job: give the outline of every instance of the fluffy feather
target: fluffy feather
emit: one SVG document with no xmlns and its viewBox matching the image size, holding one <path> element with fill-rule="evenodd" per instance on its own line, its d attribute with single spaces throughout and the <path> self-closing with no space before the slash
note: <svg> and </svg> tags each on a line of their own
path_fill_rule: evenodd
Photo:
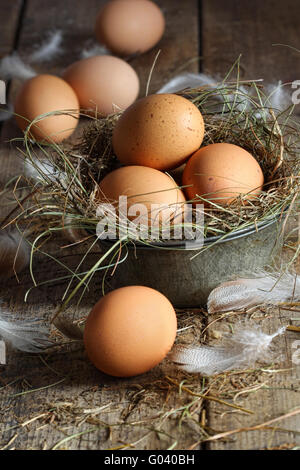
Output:
<svg viewBox="0 0 300 470">
<path fill-rule="evenodd" d="M 18 52 L 13 52 L 12 54 L 4 57 L 0 62 L 0 79 L 5 80 L 16 79 L 27 80 L 37 75 L 37 72 L 19 56 Z M 34 63 L 45 62 L 51 60 L 58 55 L 62 53 L 63 50 L 61 46 L 63 36 L 61 31 L 57 30 L 49 33 L 45 41 L 35 50 L 28 57 L 26 60 L 30 63 Z"/>
<path fill-rule="evenodd" d="M 208 86 L 214 88 L 218 88 L 219 81 L 217 77 L 213 77 L 205 74 L 185 73 L 173 78 L 160 89 L 157 93 L 173 93 L 188 88 L 194 88 L 202 86 Z M 265 84 L 266 94 L 266 100 L 265 105 L 267 108 L 272 108 L 276 113 L 288 108 L 291 104 L 291 97 L 289 92 L 282 83 L 280 80 L 277 84 Z M 247 95 L 249 90 L 241 85 L 239 88 L 239 93 L 234 92 L 232 95 L 232 99 L 238 100 L 237 107 L 243 112 L 249 105 L 249 101 L 245 99 L 243 95 Z M 260 111 L 256 114 L 258 118 L 266 117 L 268 109 L 264 111 Z M 229 99 L 231 95 L 227 95 L 227 99 Z"/>
<path fill-rule="evenodd" d="M 243 325 L 238 327 L 236 331 L 233 335 L 224 337 L 222 345 L 214 347 L 204 346 L 200 346 L 188 347 L 179 345 L 174 347 L 169 358 L 182 370 L 192 373 L 198 373 L 209 376 L 231 370 L 247 368 L 254 365 L 257 360 L 266 362 L 271 360 L 273 353 L 271 349 L 271 344 L 274 338 L 285 331 L 285 327 L 281 328 L 273 334 L 269 335 L 263 332 L 256 327 Z"/>
<path fill-rule="evenodd" d="M 7 228 L 0 230 L 0 279 L 8 278 L 12 276 L 16 273 L 20 272 L 29 264 L 30 254 L 30 247 L 26 241 L 21 233 L 16 229 Z"/>
<path fill-rule="evenodd" d="M 24 352 L 39 353 L 45 349 L 53 345 L 53 344 L 49 339 L 49 331 L 44 327 L 38 325 L 33 322 L 16 320 L 13 315 L 0 309 L 0 335 L 3 339 L 11 344 L 13 348 L 17 349 Z"/>
<path fill-rule="evenodd" d="M 81 58 L 83 59 L 99 55 L 104 55 L 109 54 L 109 52 L 107 48 L 103 45 L 101 45 L 95 44 L 90 47 L 83 50 L 82 50 L 81 54 Z"/>
<path fill-rule="evenodd" d="M 286 88 L 284 84 L 280 81 L 276 84 L 272 84 L 266 85 L 267 92 L 268 96 L 266 103 L 267 106 L 272 108 L 276 112 L 281 111 L 288 108 L 292 104 L 291 100 L 290 87 Z"/>
<path fill-rule="evenodd" d="M 269 273 L 265 271 L 259 271 L 238 279 L 223 283 L 212 291 L 209 296 L 207 305 L 209 313 L 222 312 L 241 309 L 263 304 L 270 305 L 275 305 L 279 303 L 294 300 L 300 300 L 300 279 L 296 276 L 289 273 L 279 274 L 281 273 Z"/>
<path fill-rule="evenodd" d="M 49 33 L 45 41 L 31 54 L 29 58 L 29 62 L 34 62 L 34 63 L 50 61 L 51 60 L 63 52 L 61 45 L 63 38 L 62 30 L 57 30 Z"/>
<path fill-rule="evenodd" d="M 217 77 L 213 77 L 205 74 L 186 73 L 177 76 L 172 79 L 160 89 L 157 93 L 174 93 L 183 90 L 187 88 L 195 88 L 203 86 L 207 86 L 213 89 L 223 88 L 223 85 Z M 236 90 L 231 94 L 228 93 L 224 99 L 229 100 L 235 100 L 237 108 L 243 113 L 249 105 L 249 101 L 245 97 L 248 92 L 246 88 L 241 85 L 238 90 Z M 221 103 L 224 101 L 221 94 L 215 96 Z M 222 107 L 219 109 L 222 110 Z"/>
<path fill-rule="evenodd" d="M 31 78 L 37 75 L 37 74 L 29 65 L 24 63 L 20 56 L 16 52 L 8 56 L 5 56 L 0 62 L 0 78 L 3 80 L 9 80 L 13 78 L 17 78 L 22 80 L 26 80 Z"/>
<path fill-rule="evenodd" d="M 172 79 L 161 88 L 157 93 L 172 93 L 188 88 L 194 88 L 202 86 L 207 85 L 214 87 L 217 85 L 216 79 L 213 78 L 208 75 L 202 74 L 189 73 L 185 73 L 177 76 Z"/>
<path fill-rule="evenodd" d="M 38 182 L 44 182 L 46 177 L 53 181 L 55 179 L 61 176 L 58 171 L 52 163 L 47 159 L 41 159 L 34 158 L 33 160 L 25 159 L 24 162 L 24 175 L 28 178 L 35 180 Z"/>
</svg>

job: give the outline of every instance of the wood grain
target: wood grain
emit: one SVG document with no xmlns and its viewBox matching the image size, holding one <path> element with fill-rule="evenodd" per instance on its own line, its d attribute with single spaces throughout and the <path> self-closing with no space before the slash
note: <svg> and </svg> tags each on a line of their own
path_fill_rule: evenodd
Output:
<svg viewBox="0 0 300 470">
<path fill-rule="evenodd" d="M 193 419 L 178 426 L 181 414 L 175 410 L 187 405 L 195 398 L 178 392 L 165 378 L 169 371 L 167 362 L 141 377 L 123 380 L 107 377 L 96 370 L 87 359 L 81 344 L 74 343 L 56 353 L 40 356 L 26 355 L 8 350 L 8 366 L 0 366 L 0 447 L 11 449 L 52 449 L 60 442 L 58 449 L 103 449 L 121 447 L 139 449 L 168 449 L 171 445 L 178 449 L 196 448 L 219 449 L 258 449 L 299 445 L 300 425 L 299 416 L 280 422 L 273 429 L 235 434 L 227 439 L 199 445 L 198 441 L 203 439 L 199 422 L 204 420 L 203 409 L 206 413 L 206 429 L 211 433 L 255 425 L 284 414 L 299 405 L 299 367 L 292 364 L 293 342 L 299 338 L 297 332 L 289 332 L 277 341 L 278 350 L 284 352 L 285 358 L 275 367 L 288 370 L 271 374 L 266 372 L 258 376 L 233 376 L 230 393 L 225 391 L 219 397 L 254 411 L 253 417 L 219 404 L 204 404 L 200 399 L 189 408 Z M 141 96 L 145 93 L 146 82 L 157 51 L 162 49 L 152 77 L 150 91 L 155 91 L 182 69 L 197 73 L 199 49 L 203 55 L 202 72 L 223 76 L 241 52 L 243 55 L 242 74 L 249 79 L 263 76 L 266 80 L 287 81 L 300 78 L 300 63 L 297 53 L 271 44 L 282 42 L 299 48 L 298 27 L 299 1 L 287 0 L 283 6 L 281 1 L 272 0 L 243 2 L 218 0 L 202 0 L 201 22 L 202 26 L 201 43 L 199 48 L 198 1 L 158 0 L 158 4 L 164 9 L 167 22 L 166 33 L 160 44 L 151 51 L 130 61 L 141 78 Z M 51 29 L 63 29 L 65 53 L 52 62 L 37 67 L 38 72 L 61 73 L 64 68 L 79 57 L 82 49 L 93 44 L 93 22 L 97 11 L 105 0 L 69 0 L 63 1 L 27 0 L 18 37 L 18 50 L 24 59 Z M 14 278 L 1 284 L 1 297 L 6 307 L 26 318 L 43 318 L 47 323 L 59 305 L 66 286 L 65 281 L 58 280 L 51 284 L 45 284 L 31 291 L 26 304 L 23 295 L 33 286 L 30 276 L 26 272 L 21 275 L 19 285 Z M 10 52 L 15 42 L 21 1 L 8 2 L 0 0 L 0 7 L 6 8 L 10 23 L 4 24 L 5 36 L 3 54 Z M 34 263 L 34 272 L 39 283 L 66 275 L 66 269 L 45 257 L 39 256 Z M 72 318 L 83 318 L 101 295 L 100 276 L 91 281 L 89 292 L 79 308 L 74 303 L 65 314 Z M 2 183 L 21 169 L 15 148 L 2 143 L 0 153 L 1 162 L 0 179 Z M 74 270 L 82 257 L 82 248 L 65 249 L 66 240 L 56 239 L 49 244 L 50 252 Z M 257 311 L 256 317 L 266 331 L 273 332 L 280 326 L 289 322 L 289 312 L 274 310 L 267 313 Z M 198 342 L 206 318 L 199 312 L 192 312 L 188 323 L 192 328 L 183 333 L 187 342 Z M 179 383 L 184 377 L 195 391 L 201 390 L 203 378 L 178 375 L 173 370 L 172 375 Z M 12 121 L 5 123 L 1 136 L 2 141 L 20 134 Z M 96 247 L 87 258 L 82 269 L 87 270 L 101 254 Z M 249 385 L 258 384 L 258 389 L 233 398 L 244 386 L 248 379 Z M 156 418 L 160 413 L 172 412 L 172 419 L 162 422 Z M 212 328 L 229 331 L 229 319 Z M 14 81 L 10 96 L 12 100 L 20 84 Z M 7 202 L 2 199 L 1 216 L 7 211 Z M 94 410 L 102 406 L 108 406 L 102 410 Z M 209 328 L 209 337 L 214 336 Z"/>
<path fill-rule="evenodd" d="M 1 9 L 0 11 L 1 23 L 1 31 L 0 54 L 0 58 L 12 52 L 15 45 L 16 38 L 19 25 L 19 18 L 23 4 L 23 0 L 16 0 L 12 1 L 2 1 L 0 5 Z"/>
<path fill-rule="evenodd" d="M 24 4 L 24 0 L 17 0 L 13 2 L 2 2 L 0 13 L 1 23 L 1 30 L 0 53 L 0 59 L 5 56 L 13 52 L 14 47 L 17 45 L 18 33 L 21 19 L 21 15 Z M 0 121 L 0 132 L 1 134 L 2 123 Z M 6 83 L 7 89 L 8 92 L 8 83 Z M 0 80 L 4 77 L 0 76 Z M 3 107 L 0 105 L 0 109 Z"/>
<path fill-rule="evenodd" d="M 180 415 L 174 414 L 174 419 L 158 424 L 156 416 L 186 404 L 191 400 L 188 396 L 178 397 L 178 391 L 165 380 L 166 368 L 165 364 L 140 377 L 124 380 L 119 380 L 105 376 L 96 370 L 87 360 L 81 344 L 74 344 L 58 353 L 42 357 L 21 354 L 8 350 L 8 365 L 0 369 L 0 447 L 12 449 L 51 449 L 64 438 L 79 433 L 79 435 L 61 444 L 58 448 L 75 449 L 103 449 L 121 446 L 131 448 L 166 449 L 178 440 L 180 446 L 186 447 L 198 439 L 198 423 L 201 410 L 201 400 L 191 408 L 196 422 L 182 426 L 179 437 L 178 422 Z M 104 1 L 94 0 L 68 0 L 64 1 L 28 0 L 22 21 L 22 28 L 19 35 L 18 50 L 24 59 L 49 31 L 55 28 L 63 30 L 65 53 L 54 61 L 37 67 L 37 72 L 61 73 L 66 66 L 79 58 L 82 50 L 93 43 L 93 24 L 96 13 Z M 189 58 L 198 56 L 198 1 L 183 2 L 167 0 L 156 2 L 164 8 L 167 24 L 167 31 L 160 44 L 152 51 L 131 61 L 141 80 L 141 94 L 145 93 L 146 81 L 155 56 L 160 47 L 162 51 L 154 72 L 151 86 L 153 91 L 162 85 L 183 65 L 190 71 L 198 71 L 197 61 L 186 64 Z M 43 318 L 47 323 L 59 305 L 66 286 L 65 281 L 56 281 L 32 290 L 25 304 L 24 295 L 33 283 L 27 272 L 20 275 L 20 285 L 13 279 L 1 285 L 1 296 L 6 307 L 26 318 Z M 34 261 L 34 270 L 38 283 L 66 275 L 66 270 L 47 258 L 40 256 Z M 101 284 L 99 276 L 92 281 L 89 292 L 80 307 L 72 306 L 67 313 L 71 318 L 84 318 L 101 295 Z M 66 240 L 59 239 L 50 244 L 52 253 L 74 270 L 81 259 L 83 248 L 65 249 Z M 1 144 L 2 171 L 0 179 L 4 182 L 18 171 L 15 148 Z M 2 134 L 2 140 L 19 135 L 14 122 L 6 122 Z M 84 423 L 77 422 L 84 410 L 96 408 L 108 404 L 107 409 L 87 417 Z M 95 248 L 82 266 L 83 271 L 90 268 L 99 256 L 99 249 Z M 12 100 L 20 84 L 14 81 L 10 96 Z M 202 379 L 197 379 L 195 384 L 201 387 Z"/>
<path fill-rule="evenodd" d="M 194 72 L 196 73 L 199 69 L 199 44 L 198 39 L 199 35 L 198 24 L 198 4 L 197 0 L 191 0 L 184 2 L 169 0 L 160 0 L 155 2 L 161 7 L 166 19 L 166 30 L 161 42 L 148 52 L 131 61 L 132 66 L 135 68 L 140 78 L 141 86 L 140 96 L 145 96 L 146 86 L 150 71 L 156 56 L 160 50 L 160 54 L 153 72 L 149 93 L 155 92 L 174 76 L 185 71 Z"/>
<path fill-rule="evenodd" d="M 283 4 L 277 0 L 266 0 L 262 2 L 256 0 L 249 2 L 241 2 L 237 0 L 230 0 L 226 2 L 226 9 L 221 0 L 202 0 L 202 42 L 203 64 L 205 72 L 211 74 L 218 74 L 223 78 L 237 58 L 242 54 L 242 76 L 248 79 L 262 78 L 272 83 L 277 83 L 280 79 L 283 83 L 300 79 L 300 53 L 283 46 L 275 46 L 275 44 L 282 44 L 300 49 L 299 26 L 300 3 L 296 0 L 288 0 Z"/>
<path fill-rule="evenodd" d="M 300 57 L 298 53 L 286 47 L 273 45 L 281 43 L 299 48 L 300 44 L 298 23 L 300 8 L 298 0 L 287 0 L 284 5 L 280 2 L 274 0 L 243 2 L 232 0 L 226 1 L 226 8 L 223 7 L 223 2 L 216 0 L 202 0 L 202 51 L 203 55 L 202 72 L 210 74 L 217 74 L 223 78 L 241 53 L 241 72 L 243 77 L 249 79 L 263 78 L 269 83 L 276 83 L 280 80 L 284 83 L 300 78 Z M 255 425 L 284 414 L 300 405 L 299 393 L 300 367 L 291 362 L 294 341 L 298 338 L 296 333 L 287 332 L 284 336 L 280 337 L 277 342 L 278 351 L 282 351 L 284 361 L 280 363 L 280 368 L 287 369 L 284 373 L 264 374 L 266 385 L 245 395 L 240 395 L 243 405 L 256 413 L 250 417 L 241 413 L 228 413 L 211 403 L 208 411 L 209 426 L 218 431 L 239 428 Z M 295 430 L 295 433 L 276 430 L 245 432 L 232 436 L 225 440 L 208 443 L 207 449 L 259 449 L 276 447 L 286 443 L 300 444 L 300 415 L 276 424 L 280 428 Z M 274 309 L 266 321 L 261 314 L 261 323 L 265 331 L 272 333 L 281 326 L 289 323 L 290 313 Z M 235 393 L 239 392 L 238 379 Z M 228 325 L 224 327 L 228 332 Z"/>
</svg>

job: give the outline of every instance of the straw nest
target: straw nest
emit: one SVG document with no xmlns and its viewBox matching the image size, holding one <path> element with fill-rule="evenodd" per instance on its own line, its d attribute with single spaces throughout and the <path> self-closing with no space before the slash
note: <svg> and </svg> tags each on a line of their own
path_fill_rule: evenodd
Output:
<svg viewBox="0 0 300 470">
<path fill-rule="evenodd" d="M 224 207 L 213 203 L 205 211 L 204 237 L 220 235 L 222 239 L 240 229 L 281 216 L 285 211 L 289 214 L 296 208 L 299 189 L 299 176 L 300 164 L 299 153 L 300 129 L 296 119 L 293 115 L 293 105 L 284 110 L 270 108 L 271 100 L 259 81 L 230 81 L 226 80 L 214 86 L 205 86 L 195 89 L 186 89 L 179 93 L 193 102 L 199 109 L 204 117 L 206 133 L 203 145 L 220 142 L 237 144 L 250 152 L 260 164 L 265 177 L 265 185 L 260 195 L 247 200 L 240 196 L 231 205 Z M 111 141 L 114 127 L 120 115 L 116 114 L 102 119 L 91 118 L 74 144 L 40 146 L 29 141 L 30 125 L 24 136 L 25 150 L 21 150 L 25 158 L 27 170 L 26 180 L 30 187 L 30 195 L 26 196 L 27 206 L 22 203 L 23 210 L 15 220 L 30 223 L 36 238 L 32 245 L 35 250 L 42 237 L 54 232 L 67 230 L 78 243 L 89 238 L 95 244 L 97 220 L 96 214 L 97 204 L 95 197 L 99 182 L 106 174 L 118 166 L 118 162 L 114 154 Z M 121 242 L 117 240 L 115 246 L 118 251 Z M 99 269 L 102 259 L 94 266 Z M 123 244 L 129 241 L 137 240 L 123 240 Z M 141 241 L 149 244 L 147 239 Z"/>
<path fill-rule="evenodd" d="M 298 156 L 300 139 L 299 126 L 292 114 L 292 106 L 284 111 L 273 109 L 268 106 L 269 98 L 265 93 L 263 87 L 253 82 L 223 82 L 215 87 L 205 87 L 185 90 L 179 93 L 192 101 L 200 110 L 204 118 L 206 131 L 203 145 L 220 142 L 234 143 L 249 151 L 257 160 L 261 166 L 265 177 L 264 189 L 259 196 L 243 201 L 243 196 L 236 199 L 231 205 L 224 207 L 214 203 L 206 210 L 205 225 L 205 236 L 231 233 L 254 223 L 258 223 L 281 213 L 296 200 L 299 189 L 299 178 L 300 160 Z M 55 201 L 55 211 L 46 213 L 58 227 L 63 225 L 62 220 L 74 221 L 76 226 L 95 228 L 96 203 L 94 197 L 99 181 L 109 172 L 118 166 L 111 142 L 112 132 L 120 114 L 101 119 L 92 118 L 75 144 L 66 146 L 51 145 L 43 148 L 42 154 L 38 153 L 25 134 L 26 158 L 34 173 L 38 173 L 39 187 L 35 194 L 36 203 L 41 205 L 39 214 L 43 214 L 43 208 Z"/>
</svg>

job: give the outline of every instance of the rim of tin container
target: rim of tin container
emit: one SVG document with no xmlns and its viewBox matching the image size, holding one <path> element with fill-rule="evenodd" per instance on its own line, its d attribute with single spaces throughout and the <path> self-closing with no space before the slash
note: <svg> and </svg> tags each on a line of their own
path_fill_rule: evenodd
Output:
<svg viewBox="0 0 300 470">
<path fill-rule="evenodd" d="M 248 227 L 229 233 L 228 235 L 224 234 L 216 236 L 212 236 L 205 238 L 200 242 L 197 240 L 184 240 L 180 241 L 176 240 L 164 242 L 148 242 L 134 241 L 134 246 L 126 245 L 130 249 L 146 249 L 150 250 L 161 249 L 173 249 L 190 251 L 202 248 L 217 243 L 223 243 L 234 240 L 240 239 L 262 230 L 276 223 L 280 218 L 284 216 L 288 208 L 287 208 L 282 212 L 266 220 L 259 222 L 256 224 L 252 224 Z M 99 239 L 100 243 L 112 245 L 118 241 L 118 239 Z"/>
</svg>

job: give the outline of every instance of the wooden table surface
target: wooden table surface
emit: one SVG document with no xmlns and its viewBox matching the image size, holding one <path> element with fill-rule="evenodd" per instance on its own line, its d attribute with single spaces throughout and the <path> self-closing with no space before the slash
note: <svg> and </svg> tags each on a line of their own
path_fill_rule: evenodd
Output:
<svg viewBox="0 0 300 470">
<path fill-rule="evenodd" d="M 300 367 L 292 363 L 293 342 L 300 339 L 299 333 L 288 332 L 277 341 L 277 346 L 284 356 L 276 366 L 209 380 L 176 373 L 163 364 L 147 374 L 136 378 L 121 380 L 110 378 L 99 372 L 88 362 L 82 347 L 78 345 L 44 356 L 37 356 L 8 351 L 8 364 L 0 367 L 0 448 L 9 449 L 169 449 L 244 449 L 295 448 L 300 445 L 300 414 L 268 424 L 259 430 L 246 429 L 215 441 L 208 438 L 224 431 L 253 427 L 299 409 L 300 403 L 299 385 Z M 242 54 L 242 77 L 249 79 L 263 78 L 271 83 L 300 80 L 300 53 L 277 43 L 300 48 L 299 27 L 300 5 L 299 0 L 254 0 L 250 2 L 233 0 L 159 0 L 155 2 L 164 10 L 167 24 L 165 35 L 159 45 L 147 53 L 131 62 L 141 79 L 141 96 L 145 93 L 146 81 L 158 48 L 161 53 L 153 74 L 150 91 L 154 92 L 171 78 L 182 71 L 202 72 L 223 77 L 240 54 Z M 0 0 L 0 57 L 18 51 L 25 60 L 28 55 L 52 29 L 58 28 L 63 31 L 65 53 L 49 63 L 36 66 L 39 72 L 61 73 L 65 66 L 79 58 L 81 50 L 92 44 L 93 25 L 96 13 L 104 0 Z M 33 285 L 29 273 L 22 273 L 19 284 L 14 278 L 2 284 L 0 294 L 5 306 L 27 318 L 36 317 L 48 320 L 59 305 L 65 285 L 61 282 L 32 290 L 25 304 L 23 295 Z M 15 148 L 7 143 L 7 139 L 21 135 L 11 119 L 1 126 L 0 173 L 1 186 L 23 169 Z M 184 326 L 193 326 L 185 334 L 196 340 L 210 320 L 205 313 L 199 310 L 189 313 L 178 312 Z M 265 330 L 272 332 L 279 326 L 289 322 L 290 312 L 275 310 L 254 313 Z M 52 272 L 58 276 L 64 270 L 46 257 L 35 260 L 34 268 L 40 282 L 49 278 Z M 80 307 L 74 307 L 74 314 L 84 316 L 100 296 L 100 281 L 94 280 L 88 296 Z M 213 395 L 218 390 L 217 399 L 250 410 L 251 414 L 223 403 L 196 396 L 185 390 L 179 394 L 178 387 L 167 378 L 168 373 L 178 383 L 184 379 L 193 393 Z M 72 266 L 76 266 L 82 252 L 62 249 L 65 242 L 61 241 L 57 249 L 62 260 Z M 14 79 L 8 90 L 11 102 L 20 83 Z M 8 210 L 8 199 L 0 201 L 3 216 Z M 228 319 L 218 323 L 221 329 L 229 329 Z M 90 257 L 98 256 L 95 250 Z"/>
</svg>

